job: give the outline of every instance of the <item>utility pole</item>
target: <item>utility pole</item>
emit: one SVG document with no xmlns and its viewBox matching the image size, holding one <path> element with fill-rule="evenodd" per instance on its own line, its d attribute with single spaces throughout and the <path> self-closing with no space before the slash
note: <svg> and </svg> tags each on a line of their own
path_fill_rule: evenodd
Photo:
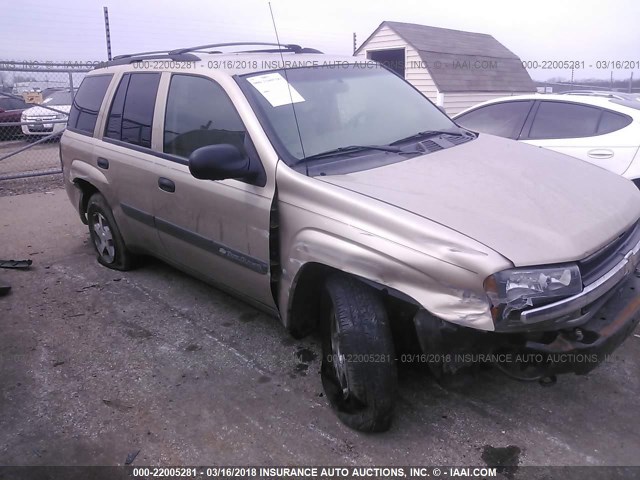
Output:
<svg viewBox="0 0 640 480">
<path fill-rule="evenodd" d="M 355 54 L 357 48 L 356 33 L 357 32 L 353 32 L 353 53 Z"/>
<path fill-rule="evenodd" d="M 633 75 L 633 71 L 631 71 L 629 82 L 628 91 L 628 93 L 632 93 Z"/>
<path fill-rule="evenodd" d="M 610 90 L 613 91 L 613 71 L 611 71 L 610 76 Z"/>
<path fill-rule="evenodd" d="M 574 69 L 572 66 L 571 73 L 571 86 L 573 89 L 574 81 Z"/>
<path fill-rule="evenodd" d="M 105 30 L 106 38 L 107 50 L 108 60 L 111 61 L 112 59 L 111 47 L 110 32 L 109 26 L 108 7 L 105 6 L 103 7 L 104 15 Z"/>
</svg>

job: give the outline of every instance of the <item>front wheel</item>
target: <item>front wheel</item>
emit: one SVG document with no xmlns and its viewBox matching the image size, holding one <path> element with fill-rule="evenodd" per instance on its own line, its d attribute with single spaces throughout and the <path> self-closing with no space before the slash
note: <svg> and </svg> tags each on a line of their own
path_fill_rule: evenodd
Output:
<svg viewBox="0 0 640 480">
<path fill-rule="evenodd" d="M 90 236 L 97 254 L 99 263 L 109 268 L 117 270 L 128 270 L 132 268 L 133 262 L 133 256 L 126 247 L 123 239 L 115 221 L 113 214 L 105 198 L 99 193 L 95 193 L 90 198 L 87 205 L 87 216 Z"/>
<path fill-rule="evenodd" d="M 329 277 L 326 282 L 322 305 L 322 333 L 323 355 L 321 371 L 323 386 L 328 400 L 342 422 L 353 429 L 367 432 L 386 431 L 391 423 L 397 385 L 397 376 L 394 347 L 386 310 L 377 292 L 356 279 L 345 275 L 337 274 Z"/>
</svg>

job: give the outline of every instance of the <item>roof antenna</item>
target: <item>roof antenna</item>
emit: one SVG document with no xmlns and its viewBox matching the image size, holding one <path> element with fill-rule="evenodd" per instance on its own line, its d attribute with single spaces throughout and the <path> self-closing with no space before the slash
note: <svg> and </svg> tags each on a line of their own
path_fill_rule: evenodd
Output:
<svg viewBox="0 0 640 480">
<path fill-rule="evenodd" d="M 275 20 L 272 9 L 271 2 L 268 2 L 269 7 L 276 38 L 279 48 L 281 59 L 283 66 L 283 70 L 291 102 L 291 105 L 296 126 L 297 131 L 299 138 L 302 151 L 303 158 L 306 158 L 302 138 L 294 104 L 293 97 L 291 90 L 291 86 L 288 80 L 288 78 L 286 66 L 277 30 Z M 305 167 L 306 173 L 308 176 L 308 167 L 305 162 Z"/>
</svg>

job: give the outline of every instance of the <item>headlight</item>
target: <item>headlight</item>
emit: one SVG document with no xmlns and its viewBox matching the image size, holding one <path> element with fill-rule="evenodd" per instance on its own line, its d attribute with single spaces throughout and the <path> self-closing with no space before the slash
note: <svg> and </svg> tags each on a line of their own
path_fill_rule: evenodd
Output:
<svg viewBox="0 0 640 480">
<path fill-rule="evenodd" d="M 492 303 L 492 312 L 494 321 L 516 320 L 519 316 L 519 312 L 529 307 L 539 306 L 545 304 L 580 293 L 582 289 L 582 280 L 578 266 L 574 264 L 565 264 L 552 267 L 542 268 L 517 268 L 502 271 L 488 277 L 484 283 L 485 290 Z"/>
<path fill-rule="evenodd" d="M 67 115 L 63 114 L 58 114 L 53 118 L 58 119 L 66 119 L 67 117 Z"/>
</svg>

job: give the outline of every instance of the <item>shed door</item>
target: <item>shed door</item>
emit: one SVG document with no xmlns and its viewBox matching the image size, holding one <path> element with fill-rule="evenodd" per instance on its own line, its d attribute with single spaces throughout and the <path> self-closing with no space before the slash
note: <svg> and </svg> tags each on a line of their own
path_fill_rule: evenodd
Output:
<svg viewBox="0 0 640 480">
<path fill-rule="evenodd" d="M 391 49 L 371 51 L 367 51 L 367 58 L 374 61 L 381 63 L 396 73 L 403 78 L 405 78 L 405 51 L 404 47 L 399 49 Z"/>
</svg>

